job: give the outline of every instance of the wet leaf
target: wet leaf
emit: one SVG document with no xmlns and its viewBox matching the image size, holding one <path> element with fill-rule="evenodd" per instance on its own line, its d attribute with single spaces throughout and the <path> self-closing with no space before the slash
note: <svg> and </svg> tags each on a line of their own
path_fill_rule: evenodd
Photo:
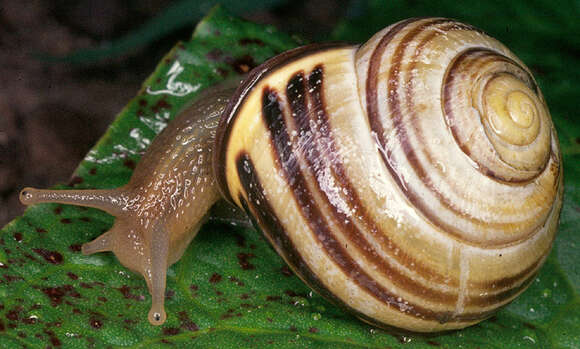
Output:
<svg viewBox="0 0 580 349">
<path fill-rule="evenodd" d="M 292 273 L 259 233 L 253 230 L 216 224 L 205 225 L 180 261 L 169 269 L 166 306 L 169 320 L 161 327 L 150 326 L 146 318 L 151 300 L 142 277 L 123 268 L 110 252 L 84 257 L 80 252 L 80 245 L 96 237 L 111 226 L 114 219 L 101 211 L 62 205 L 35 205 L 0 232 L 0 347 L 89 347 L 124 346 L 149 348 L 179 346 L 216 348 L 239 347 L 318 348 L 386 347 L 399 348 L 463 347 L 508 348 L 531 347 L 578 347 L 580 340 L 580 279 L 578 247 L 580 243 L 580 127 L 572 114 L 575 92 L 572 78 L 578 74 L 575 64 L 559 66 L 531 59 L 548 67 L 539 77 L 560 134 L 566 173 L 566 196 L 558 237 L 551 255 L 531 287 L 522 296 L 491 319 L 465 330 L 430 336 L 394 334 L 366 325 L 314 294 Z M 179 44 L 165 57 L 137 95 L 123 110 L 108 131 L 80 165 L 71 184 L 76 188 L 112 188 L 127 182 L 136 163 L 153 138 L 188 100 L 204 88 L 237 72 L 244 72 L 266 59 L 299 43 L 271 28 L 248 23 L 231 17 L 218 7 L 198 25 L 191 41 Z M 521 48 L 523 55 L 532 57 L 534 52 Z M 555 55 L 567 60 L 567 52 Z M 459 18 L 455 13 L 437 13 Z M 378 24 L 369 20 L 367 29 Z M 475 24 L 485 28 L 485 22 Z"/>
</svg>

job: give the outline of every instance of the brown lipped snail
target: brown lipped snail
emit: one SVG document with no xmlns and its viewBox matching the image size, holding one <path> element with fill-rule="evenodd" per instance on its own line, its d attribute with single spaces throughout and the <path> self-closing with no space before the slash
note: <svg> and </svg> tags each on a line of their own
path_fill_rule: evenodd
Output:
<svg viewBox="0 0 580 349">
<path fill-rule="evenodd" d="M 42 190 L 26 188 L 20 193 L 23 204 L 54 202 L 99 208 L 117 217 L 112 229 L 82 247 L 83 254 L 112 251 L 124 266 L 143 275 L 153 298 L 148 320 L 156 326 L 165 322 L 164 299 L 167 268 L 179 259 L 207 217 L 211 207 L 222 198 L 244 210 L 284 260 L 313 290 L 371 324 L 424 332 L 462 328 L 482 321 L 526 290 L 550 252 L 562 203 L 563 175 L 559 145 L 546 103 L 529 69 L 502 44 L 473 27 L 443 17 L 404 20 L 382 30 L 363 45 L 323 44 L 309 45 L 280 54 L 254 69 L 241 84 L 231 81 L 208 89 L 159 134 L 139 163 L 128 185 L 108 190 Z"/>
</svg>

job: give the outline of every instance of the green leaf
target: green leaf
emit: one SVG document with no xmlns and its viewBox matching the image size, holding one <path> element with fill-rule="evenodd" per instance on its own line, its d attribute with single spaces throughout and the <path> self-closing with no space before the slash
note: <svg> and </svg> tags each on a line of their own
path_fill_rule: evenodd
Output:
<svg viewBox="0 0 580 349">
<path fill-rule="evenodd" d="M 546 68 L 539 76 L 561 138 L 566 178 L 566 192 L 559 233 L 551 255 L 532 286 L 518 299 L 489 320 L 464 330 L 429 336 L 394 334 L 366 325 L 313 293 L 292 273 L 259 233 L 254 230 L 216 224 L 207 224 L 195 239 L 182 259 L 168 270 L 166 308 L 169 320 L 161 327 L 151 326 L 145 318 L 151 301 L 143 277 L 126 270 L 109 252 L 85 257 L 80 252 L 80 245 L 96 237 L 111 226 L 114 219 L 101 211 L 62 205 L 35 205 L 0 231 L 0 347 L 91 347 L 124 346 L 150 348 L 171 346 L 221 348 L 233 347 L 324 348 L 388 347 L 397 348 L 465 347 L 506 348 L 535 347 L 573 348 L 580 346 L 580 254 L 576 252 L 580 243 L 580 126 L 574 122 L 575 80 L 578 68 L 575 64 L 554 64 L 571 56 L 567 51 L 551 53 L 546 62 L 534 57 L 535 50 L 549 51 L 547 40 L 558 31 L 549 29 L 538 42 L 546 45 L 536 48 L 503 40 L 509 46 L 519 47 L 515 52 Z M 76 170 L 75 188 L 111 188 L 127 183 L 134 166 L 152 139 L 188 100 L 204 88 L 236 72 L 242 72 L 272 56 L 299 44 L 275 29 L 238 20 L 217 7 L 198 25 L 191 41 L 179 44 L 165 57 L 134 99 L 125 107 L 107 132 Z M 174 82 L 185 83 L 183 91 L 193 91 L 185 96 L 150 93 L 166 89 L 171 76 Z M 530 12 L 511 21 L 511 26 L 523 32 L 535 21 Z M 450 11 L 434 13 L 466 20 L 486 29 L 495 25 Z M 368 28 L 387 25 L 393 18 L 374 19 L 365 21 Z M 397 15 L 416 15 L 432 6 L 417 2 L 415 9 Z M 370 12 L 385 14 L 383 6 L 397 6 L 398 1 L 384 5 L 371 3 Z M 338 28 L 357 27 L 356 18 Z M 553 47 L 572 45 L 559 43 L 554 39 Z M 542 17 L 544 24 L 552 21 Z"/>
</svg>

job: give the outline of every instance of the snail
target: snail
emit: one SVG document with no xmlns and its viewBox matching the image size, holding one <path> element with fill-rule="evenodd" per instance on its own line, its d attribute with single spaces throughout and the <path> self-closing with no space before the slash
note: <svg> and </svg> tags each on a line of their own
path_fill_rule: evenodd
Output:
<svg viewBox="0 0 580 349">
<path fill-rule="evenodd" d="M 383 29 L 363 45 L 313 44 L 285 52 L 256 67 L 242 82 L 228 82 L 209 88 L 159 134 L 137 166 L 129 184 L 113 190 L 55 190 L 23 189 L 20 197 L 23 204 L 54 202 L 99 208 L 117 217 L 111 229 L 82 247 L 84 255 L 111 250 L 124 266 L 144 276 L 153 300 L 148 319 L 154 326 L 165 323 L 164 300 L 166 269 L 180 258 L 217 201 L 224 199 L 242 209 L 296 274 L 316 292 L 372 325 L 421 332 L 431 332 L 462 328 L 481 322 L 519 295 L 530 285 L 548 255 L 555 235 L 562 203 L 563 173 L 557 136 L 544 98 L 529 69 L 505 46 L 474 27 L 444 18 L 407 19 Z"/>
</svg>

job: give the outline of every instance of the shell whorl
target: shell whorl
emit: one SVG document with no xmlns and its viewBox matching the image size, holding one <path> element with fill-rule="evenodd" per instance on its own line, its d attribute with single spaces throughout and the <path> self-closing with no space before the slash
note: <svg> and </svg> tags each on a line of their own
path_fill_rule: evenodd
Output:
<svg viewBox="0 0 580 349">
<path fill-rule="evenodd" d="M 331 44 L 303 47 L 280 55 L 254 70 L 238 90 L 224 114 L 216 142 L 214 169 L 223 194 L 248 212 L 278 252 L 310 287 L 369 322 L 417 331 L 433 331 L 465 327 L 487 317 L 521 293 L 530 283 L 551 249 L 561 205 L 562 174 L 558 144 L 545 102 L 529 70 L 503 45 L 478 30 L 452 20 L 432 18 L 402 21 L 382 30 L 361 47 Z"/>
</svg>

